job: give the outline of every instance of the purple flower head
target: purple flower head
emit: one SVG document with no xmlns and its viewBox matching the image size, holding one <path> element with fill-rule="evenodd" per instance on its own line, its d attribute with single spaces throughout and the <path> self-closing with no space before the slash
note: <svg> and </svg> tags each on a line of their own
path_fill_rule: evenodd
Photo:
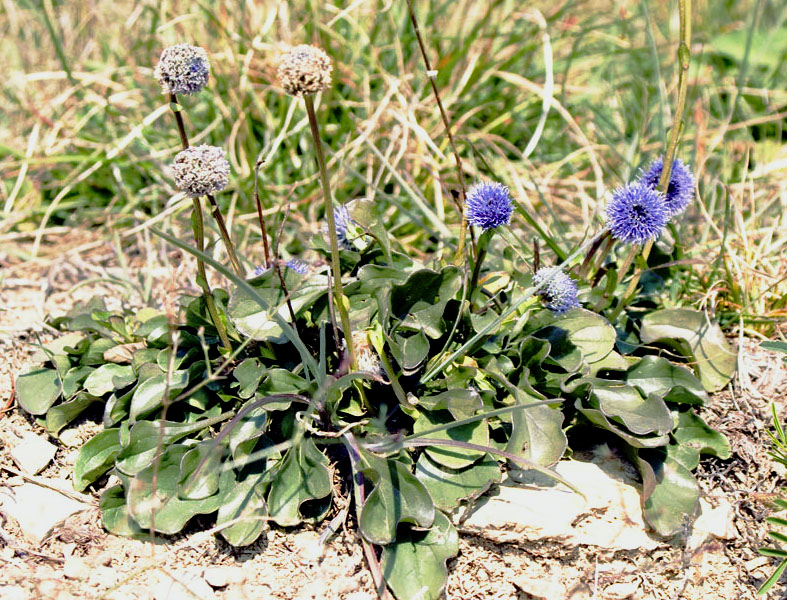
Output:
<svg viewBox="0 0 787 600">
<path fill-rule="evenodd" d="M 649 240 L 656 240 L 669 219 L 669 215 L 663 195 L 651 188 L 641 183 L 631 183 L 615 191 L 607 207 L 607 225 L 614 238 L 628 244 L 642 244 Z"/>
<path fill-rule="evenodd" d="M 255 268 L 252 275 L 255 278 L 260 276 L 267 272 L 270 269 L 261 265 Z"/>
<path fill-rule="evenodd" d="M 349 211 L 345 205 L 334 206 L 334 218 L 338 243 L 340 249 L 351 250 L 355 250 L 349 231 L 356 226 L 350 215 Z M 322 226 L 323 233 L 327 236 L 329 235 L 328 227 L 327 223 Z"/>
<path fill-rule="evenodd" d="M 160 61 L 155 69 L 154 74 L 165 93 L 178 94 L 195 94 L 204 88 L 208 82 L 210 70 L 209 62 L 205 50 L 199 47 L 187 44 L 177 44 L 164 49 L 161 55 Z"/>
<path fill-rule="evenodd" d="M 694 177 L 687 165 L 681 159 L 674 159 L 672 167 L 666 197 L 666 206 L 669 217 L 673 217 L 683 212 L 693 199 L 695 183 Z M 663 167 L 663 157 L 659 157 L 650 163 L 647 169 L 641 175 L 639 182 L 655 190 L 658 186 Z"/>
<path fill-rule="evenodd" d="M 496 228 L 501 225 L 507 225 L 510 221 L 513 209 L 512 202 L 508 188 L 500 183 L 488 181 L 473 185 L 467 192 L 465 212 L 468 223 L 481 228 L 485 231 Z"/>
<path fill-rule="evenodd" d="M 577 296 L 578 292 L 577 283 L 557 267 L 546 267 L 540 269 L 535 273 L 534 280 L 535 285 L 540 285 L 549 278 L 552 277 L 550 281 L 536 293 L 543 299 L 545 306 L 551 310 L 554 314 L 559 315 L 563 314 L 573 308 L 581 307 Z"/>
<path fill-rule="evenodd" d="M 286 267 L 292 270 L 301 275 L 305 275 L 309 272 L 310 268 L 308 264 L 304 261 L 296 258 L 291 258 L 285 262 Z"/>
</svg>

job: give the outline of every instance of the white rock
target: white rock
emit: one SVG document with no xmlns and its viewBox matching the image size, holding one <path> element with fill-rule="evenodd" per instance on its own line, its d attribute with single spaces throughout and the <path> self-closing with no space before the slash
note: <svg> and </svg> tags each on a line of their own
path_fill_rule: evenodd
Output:
<svg viewBox="0 0 787 600">
<path fill-rule="evenodd" d="M 632 582 L 623 582 L 611 584 L 604 589 L 603 596 L 604 600 L 627 600 L 635 594 L 639 586 L 639 581 L 634 581 Z"/>
<path fill-rule="evenodd" d="M 59 434 L 59 439 L 62 444 L 68 447 L 74 447 L 81 446 L 83 442 L 78 432 L 74 429 L 66 429 Z"/>
<path fill-rule="evenodd" d="M 18 523 L 26 537 L 37 545 L 41 543 L 53 528 L 64 521 L 68 517 L 79 512 L 90 509 L 90 505 L 79 502 L 54 490 L 30 483 L 26 483 L 20 486 L 14 487 L 0 486 L 0 508 Z"/>
<path fill-rule="evenodd" d="M 700 514 L 693 524 L 689 538 L 688 547 L 692 550 L 699 548 L 707 539 L 714 537 L 727 540 L 736 538 L 738 534 L 734 522 L 734 510 L 732 505 L 725 499 L 718 500 L 714 508 L 706 499 L 700 498 Z"/>
<path fill-rule="evenodd" d="M 63 568 L 63 572 L 66 578 L 73 579 L 86 579 L 90 573 L 90 569 L 82 558 L 77 556 L 70 556 L 65 559 Z"/>
<path fill-rule="evenodd" d="M 208 584 L 215 588 L 221 588 L 233 584 L 238 584 L 243 583 L 246 579 L 246 575 L 240 567 L 228 566 L 213 566 L 205 568 L 203 575 Z"/>
<path fill-rule="evenodd" d="M 99 566 L 90 573 L 89 580 L 89 585 L 106 589 L 110 588 L 116 585 L 118 581 L 118 574 L 117 570 L 106 566 Z"/>
<path fill-rule="evenodd" d="M 193 571 L 176 571 L 165 573 L 160 571 L 155 573 L 153 592 L 154 600 L 196 600 L 216 600 L 213 590 L 203 578 Z"/>
<path fill-rule="evenodd" d="M 565 600 L 568 596 L 566 588 L 559 580 L 559 574 L 555 574 L 550 580 L 542 577 L 533 577 L 521 576 L 516 579 L 516 586 L 524 592 L 530 597 L 536 600 Z"/>
<path fill-rule="evenodd" d="M 22 470 L 29 474 L 34 475 L 40 472 L 47 467 L 54 457 L 57 449 L 55 446 L 44 439 L 30 432 L 25 432 L 21 440 L 10 452 L 11 457 Z"/>
<path fill-rule="evenodd" d="M 643 518 L 638 487 L 627 481 L 622 464 L 609 466 L 610 460 L 605 460 L 603 470 L 598 464 L 569 460 L 557 464 L 554 470 L 584 494 L 585 498 L 548 478 L 532 471 L 530 484 L 517 483 L 507 480 L 501 485 L 496 494 L 481 500 L 466 522 L 459 527 L 462 531 L 478 535 L 499 543 L 521 542 L 525 540 L 555 540 L 567 546 L 587 545 L 611 549 L 654 549 L 661 543 L 649 535 Z"/>
</svg>

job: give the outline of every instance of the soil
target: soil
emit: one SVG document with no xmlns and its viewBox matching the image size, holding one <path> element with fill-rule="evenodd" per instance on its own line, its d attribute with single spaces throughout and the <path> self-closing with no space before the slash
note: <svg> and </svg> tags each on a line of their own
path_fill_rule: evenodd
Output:
<svg viewBox="0 0 787 600">
<path fill-rule="evenodd" d="M 495 599 L 650 600 L 753 600 L 759 586 L 776 566 L 776 560 L 760 556 L 756 549 L 766 544 L 768 502 L 784 485 L 785 470 L 768 456 L 771 402 L 776 402 L 780 419 L 786 418 L 787 370 L 781 356 L 760 349 L 756 342 L 743 340 L 741 372 L 732 386 L 715 396 L 701 414 L 710 425 L 728 435 L 734 452 L 730 460 L 704 459 L 697 472 L 706 499 L 726 498 L 733 504 L 736 535 L 731 539 L 712 539 L 691 552 L 683 544 L 666 544 L 654 551 L 611 551 L 588 546 L 568 548 L 554 542 L 496 544 L 479 537 L 461 535 L 459 556 L 451 561 L 445 597 L 451 600 Z M 349 529 L 341 531 L 325 546 L 318 544 L 320 530 L 270 528 L 261 540 L 248 548 L 234 549 L 208 530 L 209 520 L 195 519 L 184 533 L 152 542 L 111 536 L 102 529 L 97 507 L 70 518 L 38 546 L 30 543 L 13 520 L 0 513 L 0 597 L 6 599 L 49 598 L 64 600 L 73 598 L 150 599 L 179 598 L 372 600 L 377 597 L 358 537 Z M 75 231 L 62 236 L 46 237 L 38 258 L 29 259 L 29 239 L 0 243 L 0 355 L 0 431 L 4 440 L 29 430 L 45 437 L 44 429 L 13 405 L 13 376 L 25 368 L 37 344 L 54 337 L 43 317 L 62 314 L 74 303 L 100 293 L 111 308 L 144 303 L 144 283 L 127 273 L 142 273 L 153 278 L 152 302 L 165 307 L 183 291 L 197 292 L 188 275 L 194 269 L 188 257 L 156 247 L 143 252 L 124 249 L 128 265 L 118 265 L 116 249 L 97 234 Z M 100 429 L 98 424 L 85 419 L 76 426 L 40 478 L 65 481 L 72 469 L 79 445 Z M 5 443 L 0 448 L 0 485 L 20 483 Z M 787 598 L 784 587 L 778 586 L 768 598 Z M 192 595 L 174 582 L 192 585 Z"/>
</svg>

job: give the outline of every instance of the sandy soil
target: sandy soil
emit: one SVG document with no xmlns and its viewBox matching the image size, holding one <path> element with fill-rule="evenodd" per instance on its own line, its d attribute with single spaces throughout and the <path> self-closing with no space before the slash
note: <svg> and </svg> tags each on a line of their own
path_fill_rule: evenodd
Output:
<svg viewBox="0 0 787 600">
<path fill-rule="evenodd" d="M 784 418 L 787 393 L 787 370 L 779 355 L 769 354 L 747 341 L 742 382 L 717 395 L 702 414 L 709 423 L 729 435 L 735 454 L 729 461 L 707 460 L 700 465 L 699 478 L 706 497 L 724 497 L 734 504 L 737 536 L 729 540 L 711 540 L 691 553 L 678 543 L 647 552 L 604 550 L 592 547 L 566 548 L 557 543 L 495 544 L 479 537 L 462 535 L 459 556 L 450 562 L 446 598 L 453 600 L 489 599 L 656 600 L 754 599 L 756 589 L 776 565 L 756 552 L 767 532 L 763 518 L 769 514 L 767 498 L 785 484 L 784 474 L 767 455 L 767 434 L 772 400 Z M 319 532 L 305 528 L 286 530 L 274 527 L 251 548 L 234 549 L 206 530 L 210 520 L 195 519 L 182 534 L 153 543 L 110 536 L 103 531 L 97 508 L 70 519 L 37 547 L 24 538 L 16 523 L 0 513 L 0 597 L 11 600 L 31 598 L 75 598 L 154 599 L 174 598 L 371 600 L 377 596 L 359 542 L 351 530 L 342 531 L 324 548 L 317 543 Z M 136 290 L 107 281 L 113 278 L 128 280 L 127 272 L 146 272 L 158 281 L 153 300 L 164 303 L 185 289 L 194 290 L 186 275 L 192 266 L 178 253 L 155 249 L 156 265 L 146 264 L 142 254 L 131 251 L 127 271 L 118 265 L 114 248 L 95 235 L 75 231 L 67 236 L 47 239 L 40 259 L 22 261 L 30 246 L 25 240 L 0 246 L 0 402 L 0 429 L 5 439 L 29 430 L 44 435 L 44 430 L 13 405 L 13 374 L 24 368 L 37 342 L 52 337 L 42 321 L 46 314 L 61 314 L 76 301 L 100 293 L 109 300 L 126 292 L 125 303 L 138 304 L 143 300 Z M 70 446 L 60 445 L 54 460 L 40 476 L 60 481 L 69 475 L 80 444 L 98 430 L 97 424 L 83 420 L 68 437 Z M 6 444 L 0 447 L 0 485 L 18 483 L 18 477 L 4 468 L 13 466 Z M 785 598 L 783 587 L 768 597 Z M 192 585 L 192 595 L 175 582 Z"/>
</svg>

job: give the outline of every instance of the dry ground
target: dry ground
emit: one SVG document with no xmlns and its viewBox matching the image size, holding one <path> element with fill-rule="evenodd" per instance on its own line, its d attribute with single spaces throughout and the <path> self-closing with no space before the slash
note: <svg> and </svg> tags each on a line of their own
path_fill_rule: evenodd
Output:
<svg viewBox="0 0 787 600">
<path fill-rule="evenodd" d="M 734 505 L 735 538 L 711 541 L 691 553 L 676 543 L 649 552 L 601 550 L 593 547 L 566 548 L 557 543 L 495 544 L 478 537 L 462 536 L 459 556 L 451 561 L 446 597 L 451 600 L 495 599 L 652 600 L 755 599 L 755 591 L 775 565 L 757 553 L 767 530 L 762 520 L 768 513 L 766 499 L 784 484 L 784 475 L 766 454 L 770 402 L 776 401 L 782 417 L 787 389 L 787 370 L 780 357 L 760 350 L 755 343 L 745 342 L 742 358 L 747 386 L 736 385 L 716 396 L 703 415 L 710 424 L 729 435 L 735 453 L 730 461 L 704 460 L 698 475 L 707 498 L 725 497 Z M 174 591 L 173 580 L 199 580 L 196 597 L 217 598 L 371 600 L 376 597 L 360 546 L 351 530 L 342 532 L 323 549 L 317 543 L 319 532 L 303 528 L 293 530 L 271 529 L 262 540 L 249 548 L 233 549 L 216 536 L 203 531 L 210 525 L 196 519 L 183 534 L 152 544 L 105 534 L 96 509 L 69 520 L 37 548 L 24 538 L 16 523 L 0 514 L 0 597 L 11 600 L 31 598 L 82 598 L 155 599 L 190 597 L 185 591 Z M 13 405 L 13 375 L 24 367 L 33 350 L 31 342 L 52 337 L 41 322 L 46 314 L 60 314 L 76 301 L 100 292 L 108 300 L 119 297 L 119 287 L 106 281 L 109 277 L 125 278 L 113 248 L 94 235 L 77 231 L 48 239 L 40 259 L 24 261 L 29 244 L 26 240 L 7 240 L 0 247 L 0 383 L 0 429 L 4 439 L 24 431 L 44 432 Z M 155 268 L 143 263 L 143 253 L 128 252 L 130 272 L 146 269 L 159 283 L 153 296 L 159 304 L 192 287 L 187 276 L 191 266 L 181 255 L 157 251 Z M 97 430 L 98 425 L 83 420 L 41 476 L 57 480 L 68 476 L 81 443 Z M 0 447 L 0 484 L 17 484 L 19 479 L 2 467 L 13 467 L 6 446 Z M 132 291 L 125 301 L 138 304 L 140 297 Z M 779 587 L 770 598 L 785 598 Z"/>
</svg>

